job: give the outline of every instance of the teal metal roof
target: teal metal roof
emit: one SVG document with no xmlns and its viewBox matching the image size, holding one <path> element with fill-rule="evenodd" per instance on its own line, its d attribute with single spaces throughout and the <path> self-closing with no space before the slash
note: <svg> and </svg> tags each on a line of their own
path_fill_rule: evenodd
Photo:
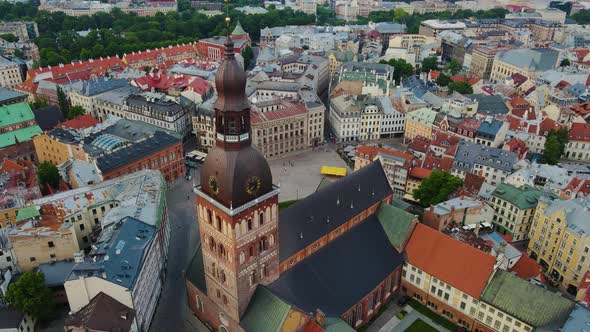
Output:
<svg viewBox="0 0 590 332">
<path fill-rule="evenodd" d="M 574 307 L 575 303 L 559 295 L 531 283 L 503 270 L 497 270 L 484 290 L 481 297 L 483 301 L 535 328 L 540 327 L 561 327 L 570 314 Z"/>
<path fill-rule="evenodd" d="M 377 216 L 391 244 L 398 249 L 402 247 L 409 231 L 411 230 L 412 223 L 416 216 L 397 207 L 384 203 L 382 203 L 377 212 Z"/>
<path fill-rule="evenodd" d="M 242 318 L 240 324 L 247 332 L 279 332 L 291 308 L 291 306 L 272 293 L 269 289 L 262 285 L 258 285 L 254 294 L 251 299 L 247 309 Z"/>
<path fill-rule="evenodd" d="M 33 136 L 42 132 L 41 128 L 37 125 L 33 126 L 19 129 L 0 134 L 0 148 L 2 148 L 16 144 L 17 140 L 20 142 L 26 142 L 31 140 Z"/>
</svg>

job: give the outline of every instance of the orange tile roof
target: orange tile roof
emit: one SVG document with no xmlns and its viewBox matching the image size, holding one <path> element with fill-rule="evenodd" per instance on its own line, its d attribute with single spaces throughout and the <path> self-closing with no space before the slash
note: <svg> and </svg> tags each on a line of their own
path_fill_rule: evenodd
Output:
<svg viewBox="0 0 590 332">
<path fill-rule="evenodd" d="M 409 263 L 475 298 L 479 298 L 493 270 L 495 262 L 495 257 L 442 233 L 428 227 L 423 224 L 418 224 L 415 229 L 408 243 L 406 250 Z"/>
<path fill-rule="evenodd" d="M 457 76 L 452 76 L 450 77 L 453 82 L 465 82 L 472 86 L 477 83 L 480 79 L 478 77 L 472 76 L 474 77 L 470 77 L 455 75 Z"/>
<path fill-rule="evenodd" d="M 517 262 L 510 270 L 510 272 L 514 272 L 517 276 L 523 279 L 528 280 L 531 278 L 539 278 L 543 280 L 542 268 L 535 260 L 531 258 L 524 254 L 523 254 Z"/>
<path fill-rule="evenodd" d="M 196 58 L 196 50 L 193 44 L 188 44 L 184 45 L 180 45 L 172 46 L 161 48 L 157 48 L 153 50 L 148 50 L 126 54 L 123 55 L 124 62 L 128 65 L 138 62 L 147 61 L 147 60 L 156 61 L 159 54 L 165 54 L 165 57 L 168 58 L 186 53 L 192 53 Z"/>
<path fill-rule="evenodd" d="M 432 171 L 428 169 L 420 167 L 413 167 L 410 172 L 410 176 L 421 179 L 427 178 L 431 173 Z"/>
<path fill-rule="evenodd" d="M 103 58 L 86 60 L 87 61 L 79 61 L 61 65 L 44 67 L 36 69 L 32 69 L 27 72 L 27 79 L 34 79 L 38 74 L 51 72 L 53 79 L 56 79 L 76 74 L 76 73 L 85 72 L 97 76 L 103 76 L 109 70 L 115 68 L 120 68 L 124 67 L 123 62 L 117 56 Z"/>
<path fill-rule="evenodd" d="M 586 123 L 573 123 L 571 126 L 569 133 L 569 140 L 572 141 L 590 141 L 590 124 Z"/>
<path fill-rule="evenodd" d="M 23 170 L 23 166 L 22 166 L 15 162 L 9 159 L 5 159 L 3 163 L 2 162 L 1 170 L 8 173 L 16 172 L 20 172 Z"/>
<path fill-rule="evenodd" d="M 80 129 L 92 127 L 93 127 L 101 122 L 96 119 L 90 114 L 84 114 L 70 120 L 65 121 L 57 126 L 63 128 Z"/>
</svg>

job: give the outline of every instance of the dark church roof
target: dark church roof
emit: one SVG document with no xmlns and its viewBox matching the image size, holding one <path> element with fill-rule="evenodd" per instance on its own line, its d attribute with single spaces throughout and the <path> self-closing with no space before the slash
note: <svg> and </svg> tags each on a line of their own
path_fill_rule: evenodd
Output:
<svg viewBox="0 0 590 332">
<path fill-rule="evenodd" d="M 313 312 L 317 309 L 321 309 L 326 315 L 339 317 L 368 294 L 390 274 L 403 264 L 403 257 L 393 246 L 376 216 L 373 215 L 304 260 L 285 272 L 274 282 L 269 287 L 273 293 L 302 310 L 306 312 Z"/>
<path fill-rule="evenodd" d="M 385 174 L 378 160 L 333 183 L 328 185 L 293 205 L 281 211 L 279 216 L 280 224 L 279 230 L 280 246 L 280 260 L 281 262 L 335 229 L 392 193 Z"/>
<path fill-rule="evenodd" d="M 40 127 L 44 131 L 52 129 L 56 127 L 59 123 L 64 121 L 64 117 L 62 112 L 56 105 L 51 105 L 44 108 L 38 109 L 33 110 L 37 123 Z"/>
</svg>

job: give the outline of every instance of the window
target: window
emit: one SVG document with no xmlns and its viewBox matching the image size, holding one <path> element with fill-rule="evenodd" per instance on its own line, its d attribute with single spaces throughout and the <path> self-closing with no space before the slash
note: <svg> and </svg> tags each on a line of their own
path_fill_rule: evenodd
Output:
<svg viewBox="0 0 590 332">
<path fill-rule="evenodd" d="M 30 262 L 35 262 L 36 260 L 36 258 L 34 257 L 30 257 Z"/>
<path fill-rule="evenodd" d="M 466 303 L 465 302 L 461 302 L 460 304 L 460 308 L 461 310 L 465 310 L 466 306 Z"/>
<path fill-rule="evenodd" d="M 54 241 L 49 241 L 48 243 L 48 247 L 51 248 L 55 247 L 54 243 L 52 242 Z"/>
<path fill-rule="evenodd" d="M 85 227 L 84 224 L 79 224 L 79 227 L 81 231 L 84 231 Z"/>
<path fill-rule="evenodd" d="M 85 236 L 81 239 L 83 239 L 83 242 L 87 243 L 88 242 L 88 238 L 89 237 Z"/>
<path fill-rule="evenodd" d="M 264 214 L 262 211 L 259 216 L 259 221 L 261 227 L 264 223 Z"/>
<path fill-rule="evenodd" d="M 248 219 L 247 222 L 247 227 L 248 231 L 251 231 L 253 229 L 252 220 L 253 219 Z"/>
<path fill-rule="evenodd" d="M 50 259 L 55 259 L 56 257 L 56 255 L 54 254 L 50 254 Z"/>
</svg>

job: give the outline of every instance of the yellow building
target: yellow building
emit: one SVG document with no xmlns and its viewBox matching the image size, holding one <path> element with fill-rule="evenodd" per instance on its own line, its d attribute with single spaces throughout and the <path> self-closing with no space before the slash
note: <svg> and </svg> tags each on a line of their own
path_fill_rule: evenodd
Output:
<svg viewBox="0 0 590 332">
<path fill-rule="evenodd" d="M 542 198 L 537 208 L 530 234 L 530 241 L 527 250 L 532 259 L 536 259 L 543 268 L 554 281 L 559 283 L 560 287 L 573 295 L 577 293 L 577 288 L 585 272 L 590 270 L 590 210 L 590 200 L 586 198 L 579 198 L 568 200 L 551 200 Z"/>
<path fill-rule="evenodd" d="M 84 151 L 83 146 L 78 144 L 76 140 L 71 139 L 71 134 L 64 130 L 53 130 L 53 131 L 33 137 L 33 141 L 39 162 L 44 162 L 46 161 L 56 165 L 64 162 L 70 159 L 74 159 L 84 161 L 88 161 L 88 156 Z"/>
<path fill-rule="evenodd" d="M 427 108 L 422 108 L 417 110 L 406 113 L 406 118 L 404 132 L 404 143 L 408 143 L 412 140 L 417 136 L 421 136 L 429 138 L 431 137 L 433 125 L 437 112 L 431 109 Z"/>
<path fill-rule="evenodd" d="M 341 51 L 337 52 L 333 51 L 328 54 L 330 77 L 334 73 L 337 68 L 343 63 L 353 61 L 358 61 L 355 53 L 351 51 Z"/>
</svg>

